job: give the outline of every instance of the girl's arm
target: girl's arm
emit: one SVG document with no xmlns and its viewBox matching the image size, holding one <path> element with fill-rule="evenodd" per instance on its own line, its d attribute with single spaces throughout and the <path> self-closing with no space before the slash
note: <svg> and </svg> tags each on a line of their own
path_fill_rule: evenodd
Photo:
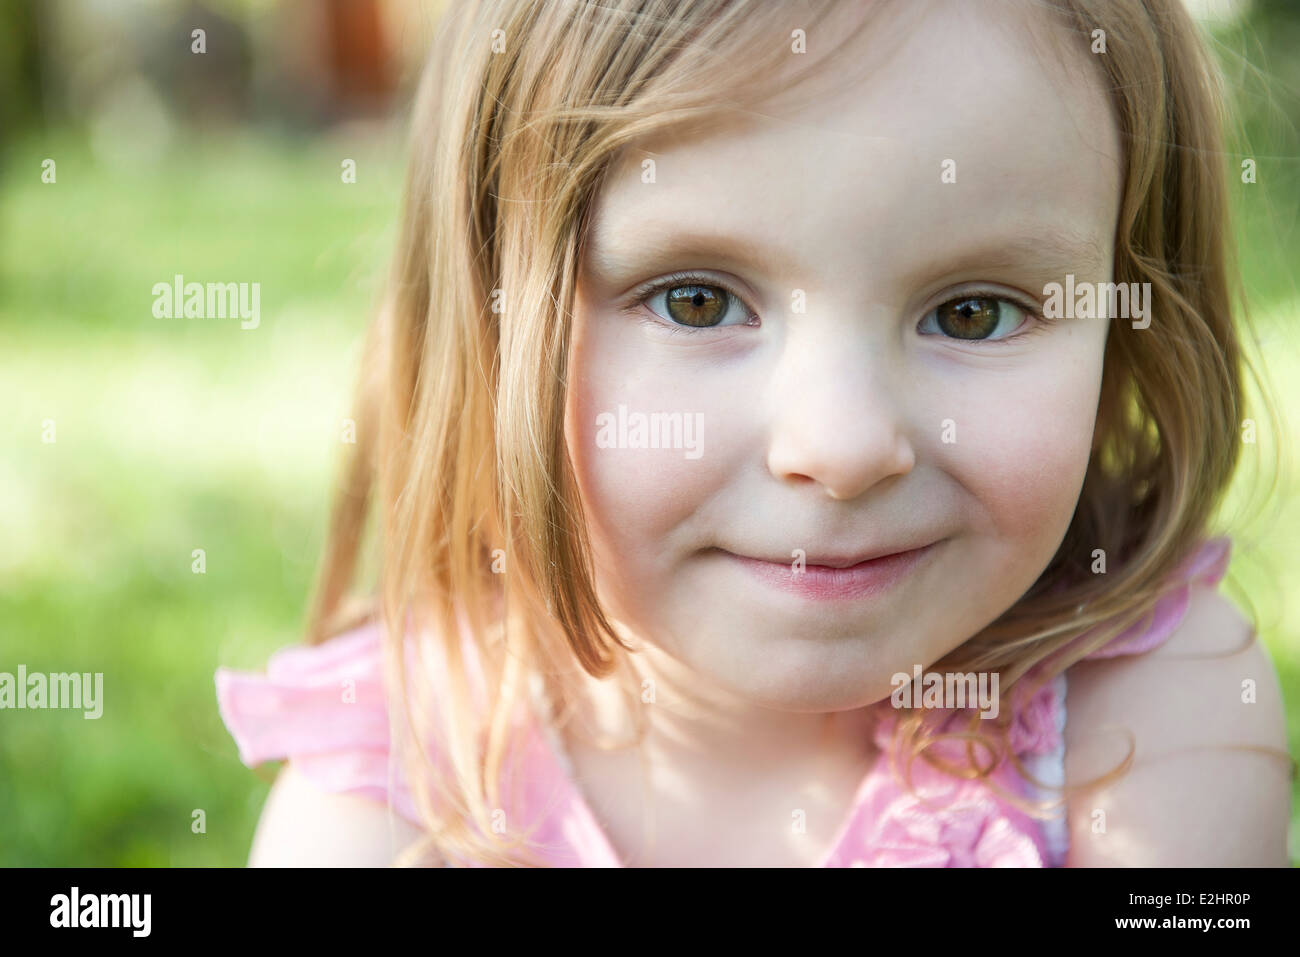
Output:
<svg viewBox="0 0 1300 957">
<path fill-rule="evenodd" d="M 269 794 L 258 825 L 248 863 L 249 867 L 389 867 L 397 855 L 420 837 L 421 831 L 379 802 L 354 795 L 328 793 L 302 776 L 290 763 L 282 769 Z"/>
<path fill-rule="evenodd" d="M 1146 655 L 1080 662 L 1068 671 L 1066 742 L 1067 784 L 1082 783 L 1114 768 L 1130 746 L 1120 729 L 1129 729 L 1137 742 L 1132 766 L 1115 784 L 1074 795 L 1069 802 L 1070 850 L 1067 866 L 1287 866 L 1291 785 L 1283 704 L 1278 680 L 1270 659 L 1237 609 L 1215 590 L 1193 589 L 1187 614 L 1175 633 L 1161 646 Z M 1255 703 L 1243 701 L 1248 695 L 1247 681 L 1253 681 Z"/>
</svg>

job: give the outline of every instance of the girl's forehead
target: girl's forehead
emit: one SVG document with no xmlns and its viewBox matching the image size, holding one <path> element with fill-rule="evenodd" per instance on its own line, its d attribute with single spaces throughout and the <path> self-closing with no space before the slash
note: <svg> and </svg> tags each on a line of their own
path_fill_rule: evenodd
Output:
<svg viewBox="0 0 1300 957">
<path fill-rule="evenodd" d="M 660 133 L 624 151 L 597 202 L 589 246 L 593 271 L 611 274 L 624 260 L 643 260 L 658 237 L 671 244 L 674 234 L 716 234 L 756 242 L 766 237 L 768 251 L 796 274 L 850 266 L 853 259 L 926 258 L 975 236 L 1022 245 L 1040 234 L 1063 264 L 1079 261 L 1071 250 L 1107 260 L 1118 212 L 1122 157 L 1119 134 L 1102 77 L 1084 34 L 1073 40 L 1048 13 L 1022 9 L 1021 4 L 932 4 L 902 30 L 867 31 L 861 52 L 871 60 L 868 69 L 827 58 L 808 85 L 787 96 Z M 1046 30 L 1063 30 L 1050 46 L 1040 36 Z"/>
</svg>

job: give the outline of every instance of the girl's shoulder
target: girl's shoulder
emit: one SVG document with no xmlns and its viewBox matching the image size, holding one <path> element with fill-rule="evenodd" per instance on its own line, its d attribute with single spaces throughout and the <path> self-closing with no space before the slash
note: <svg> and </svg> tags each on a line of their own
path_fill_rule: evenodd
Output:
<svg viewBox="0 0 1300 957">
<path fill-rule="evenodd" d="M 1115 638 L 1104 647 L 1089 654 L 1085 660 L 1095 660 L 1127 655 L 1138 655 L 1154 650 L 1167 642 L 1186 618 L 1194 588 L 1210 588 L 1217 585 L 1225 575 L 1229 562 L 1232 544 L 1230 538 L 1223 536 L 1205 540 L 1169 577 L 1170 588 L 1156 602 L 1150 615 Z"/>
<path fill-rule="evenodd" d="M 1275 671 L 1249 622 L 1215 587 L 1225 574 L 1229 549 L 1228 539 L 1210 539 L 1183 564 L 1175 587 L 1161 599 L 1145 628 L 1135 629 L 1068 670 L 1069 718 L 1065 727 L 1066 775 L 1071 783 L 1087 782 L 1117 768 L 1132 751 L 1132 765 L 1113 783 L 1088 793 L 1071 817 L 1070 863 L 1075 866 L 1237 866 L 1283 863 L 1289 799 L 1289 773 L 1281 695 Z M 1104 813 L 1105 827 L 1097 828 L 1098 810 Z"/>
<path fill-rule="evenodd" d="M 421 842 L 423 829 L 395 814 L 389 806 L 345 791 L 328 792 L 302 774 L 292 761 L 280 770 L 264 804 L 249 854 L 248 867 L 390 867 L 403 858 L 409 863 L 419 862 L 439 867 L 443 860 L 425 846 L 423 855 L 413 847 Z"/>
<path fill-rule="evenodd" d="M 1093 677 L 1098 668 L 1127 671 L 1126 663 L 1140 660 L 1175 641 L 1181 644 L 1189 630 L 1200 630 L 1204 623 L 1202 610 L 1207 600 L 1232 608 L 1214 589 L 1226 572 L 1231 550 L 1231 539 L 1224 537 L 1207 539 L 1169 576 L 1168 587 L 1148 616 L 1027 697 L 1013 697 L 1013 720 L 1009 742 L 1029 775 L 1028 790 L 1034 798 L 1047 801 L 1059 798 L 1061 786 L 1079 779 L 1077 773 L 1067 774 L 1067 747 L 1084 736 L 1097 713 L 1088 701 L 1094 696 Z M 1043 824 L 1048 866 L 1064 865 L 1071 843 L 1065 814 L 1055 814 Z M 1069 762 L 1076 773 L 1080 763 L 1072 752 Z M 1217 616 L 1221 625 L 1225 616 Z"/>
<path fill-rule="evenodd" d="M 241 762 L 251 768 L 268 761 L 288 761 L 287 767 L 270 795 L 253 849 L 260 862 L 311 862 L 327 855 L 333 863 L 374 863 L 374 855 L 411 842 L 424 826 L 403 761 L 404 748 L 394 745 L 389 733 L 406 728 L 401 697 L 387 681 L 390 645 L 385 627 L 376 621 L 316 645 L 289 646 L 272 654 L 263 672 L 218 668 L 215 675 L 219 714 L 237 745 Z M 606 867 L 612 859 L 593 819 L 534 717 L 531 698 L 518 712 L 502 768 L 501 793 L 507 797 L 507 819 L 534 833 L 545 857 L 561 867 L 586 862 Z M 435 721 L 448 722 L 439 702 L 448 700 L 441 645 L 426 635 L 408 635 L 406 669 L 426 664 Z M 460 623 L 470 697 L 482 706 L 482 671 L 464 620 Z M 377 851 L 363 840 L 341 838 L 326 849 L 318 848 L 320 832 L 329 833 L 335 825 L 362 835 L 387 834 Z M 446 771 L 448 765 L 437 741 L 426 741 L 431 762 Z M 384 812 L 403 818 L 392 826 Z"/>
</svg>

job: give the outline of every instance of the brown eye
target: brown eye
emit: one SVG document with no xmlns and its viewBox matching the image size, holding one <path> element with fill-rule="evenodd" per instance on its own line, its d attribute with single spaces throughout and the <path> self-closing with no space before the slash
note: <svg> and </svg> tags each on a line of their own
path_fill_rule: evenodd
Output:
<svg viewBox="0 0 1300 957">
<path fill-rule="evenodd" d="M 670 318 L 679 324 L 696 327 L 706 327 L 716 325 L 725 316 L 728 306 L 728 296 L 726 291 L 717 287 L 691 284 L 671 287 L 666 291 L 665 304 Z"/>
<path fill-rule="evenodd" d="M 1001 318 L 1001 300 L 987 297 L 970 297 L 953 300 L 942 304 L 936 310 L 936 319 L 940 328 L 946 335 L 963 339 L 983 339 L 989 337 L 996 329 Z"/>
<path fill-rule="evenodd" d="M 978 293 L 958 297 L 943 303 L 924 317 L 917 331 L 927 334 L 939 334 L 949 338 L 970 341 L 994 341 L 1011 338 L 1032 313 L 1007 298 L 990 293 Z"/>
</svg>

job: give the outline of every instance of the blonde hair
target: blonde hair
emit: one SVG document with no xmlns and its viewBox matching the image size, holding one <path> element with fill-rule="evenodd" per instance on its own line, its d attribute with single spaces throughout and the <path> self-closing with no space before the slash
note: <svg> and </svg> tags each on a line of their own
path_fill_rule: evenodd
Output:
<svg viewBox="0 0 1300 957">
<path fill-rule="evenodd" d="M 545 682 L 559 722 L 580 698 L 575 663 L 591 677 L 633 680 L 628 655 L 598 603 L 581 503 L 564 440 L 563 421 L 575 277 L 590 210 L 617 153 L 636 138 L 722 110 L 744 108 L 775 91 L 776 68 L 789 63 L 791 17 L 777 5 L 719 0 L 484 1 L 458 4 L 443 18 L 416 101 L 405 213 L 388 293 L 370 333 L 359 396 L 358 443 L 335 505 L 309 630 L 312 643 L 348 627 L 343 601 L 357 575 L 368 513 L 377 513 L 381 546 L 380 593 L 401 751 L 427 832 L 427 850 L 449 863 L 537 865 L 524 834 L 495 835 L 493 813 L 507 805 L 502 780 L 516 714 L 537 678 Z M 1217 71 L 1178 0 L 1068 0 L 1049 4 L 1080 44 L 1104 28 L 1107 54 L 1094 58 L 1111 92 L 1126 154 L 1114 267 L 1115 282 L 1150 282 L 1158 309 L 1149 332 L 1115 327 L 1107 343 L 1095 448 L 1072 523 L 1055 557 L 1028 594 L 936 667 L 1000 672 L 1004 691 L 1026 676 L 1044 682 L 1149 614 L 1167 576 L 1197 545 L 1236 466 L 1244 404 L 1231 267 Z M 910 761 L 940 737 L 918 711 L 899 723 L 900 742 Z M 813 2 L 798 24 L 811 37 L 833 5 Z M 1092 576 L 1084 562 L 1099 547 L 1112 561 L 1109 575 Z M 413 627 L 419 633 L 414 678 L 404 647 Z M 846 50 L 871 20 L 836 35 Z M 1005 752 L 1005 722 L 986 746 Z M 745 71 L 720 68 L 742 50 Z M 983 776 L 990 768 L 951 768 L 953 774 Z"/>
</svg>

